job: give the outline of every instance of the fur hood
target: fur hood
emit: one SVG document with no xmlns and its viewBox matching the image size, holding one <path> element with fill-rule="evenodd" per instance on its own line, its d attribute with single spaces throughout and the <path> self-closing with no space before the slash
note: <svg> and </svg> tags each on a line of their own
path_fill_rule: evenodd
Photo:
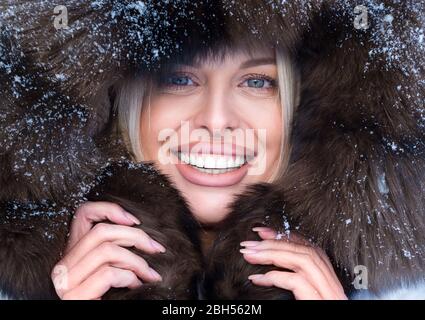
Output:
<svg viewBox="0 0 425 320">
<path fill-rule="evenodd" d="M 75 0 L 67 2 L 68 29 L 56 29 L 54 23 L 55 4 L 49 0 L 25 1 L 7 1 L 0 1 L 0 81 L 3 97 L 0 103 L 0 143 L 1 184 L 0 199 L 38 199 L 73 192 L 77 198 L 81 196 L 80 190 L 93 179 L 95 174 L 111 155 L 110 151 L 120 146 L 120 142 L 110 137 L 113 101 L 111 85 L 129 73 L 139 73 L 156 69 L 161 63 L 185 48 L 196 49 L 190 44 L 193 40 L 200 47 L 212 42 L 215 35 L 224 34 L 220 30 L 221 20 L 219 16 L 221 8 L 209 2 L 192 3 L 192 1 L 85 1 Z M 120 150 L 113 155 L 122 156 L 124 151 Z M 106 144 L 108 151 L 102 149 Z M 107 143 L 101 144 L 105 138 Z"/>
<path fill-rule="evenodd" d="M 0 201 L 64 197 L 64 193 L 83 197 L 85 184 L 90 183 L 99 168 L 117 155 L 104 150 L 102 140 L 112 144 L 108 131 L 114 119 L 112 84 L 130 72 L 146 72 L 154 69 L 177 54 L 190 54 L 205 50 L 220 41 L 268 41 L 284 48 L 292 56 L 300 75 L 300 97 L 293 123 L 291 164 L 281 181 L 276 182 L 275 189 L 286 200 L 285 211 L 292 228 L 300 230 L 322 246 L 347 277 L 352 277 L 355 265 L 366 265 L 373 290 L 391 287 L 403 280 L 414 280 L 423 276 L 425 269 L 425 140 L 424 15 L 424 3 L 367 0 L 360 9 L 355 1 L 226 1 L 107 1 L 68 1 L 69 29 L 57 30 L 53 27 L 51 1 L 4 1 L 0 3 L 0 84 L 3 95 L 0 104 Z"/>
</svg>

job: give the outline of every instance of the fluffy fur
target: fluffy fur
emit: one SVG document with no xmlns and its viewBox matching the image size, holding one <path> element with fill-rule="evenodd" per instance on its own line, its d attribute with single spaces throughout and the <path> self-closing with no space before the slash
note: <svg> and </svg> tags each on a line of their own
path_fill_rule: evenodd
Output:
<svg viewBox="0 0 425 320">
<path fill-rule="evenodd" d="M 285 212 L 291 229 L 295 228 L 327 251 L 336 269 L 341 272 L 341 280 L 350 292 L 355 265 L 367 266 L 370 292 L 378 293 L 395 287 L 404 281 L 414 281 L 422 279 L 425 257 L 424 202 L 425 178 L 423 169 L 425 164 L 424 125 L 424 68 L 423 45 L 414 38 L 415 30 L 424 25 L 423 17 L 419 16 L 420 7 L 387 1 L 380 6 L 374 6 L 373 0 L 367 3 L 370 24 L 368 30 L 358 30 L 353 27 L 355 5 L 334 1 L 313 2 L 308 8 L 308 14 L 301 24 L 307 23 L 307 27 L 295 41 L 293 51 L 300 71 L 301 87 L 300 102 L 295 115 L 292 142 L 291 164 L 283 178 L 275 184 L 274 191 L 260 199 L 245 199 L 244 208 L 257 208 L 258 203 L 266 208 L 277 198 L 284 201 Z M 214 276 L 220 287 L 214 296 L 234 298 L 245 294 L 233 289 L 233 285 L 243 283 L 248 275 L 260 271 L 247 265 L 245 270 L 227 270 L 243 263 L 241 256 L 236 255 L 237 243 L 247 239 L 249 229 L 235 231 L 234 220 L 215 245 L 219 249 L 234 247 L 235 259 L 232 264 L 223 266 L 219 258 L 213 261 L 212 270 L 224 269 Z M 274 209 L 272 221 L 280 221 L 282 206 Z M 248 25 L 259 25 L 255 17 L 248 17 Z M 261 217 L 261 213 L 247 223 L 248 228 Z M 242 212 L 236 207 L 236 214 L 250 216 L 249 211 Z M 296 35 L 297 26 L 287 32 Z M 268 214 L 266 209 L 263 218 Z"/>
<path fill-rule="evenodd" d="M 137 290 L 121 289 L 112 289 L 102 298 L 107 299 L 195 299 L 198 295 L 197 283 L 202 269 L 202 259 L 198 233 L 199 227 L 179 193 L 169 182 L 167 178 L 158 173 L 150 164 L 141 164 L 117 163 L 106 168 L 98 177 L 86 199 L 90 201 L 109 201 L 119 205 L 143 221 L 139 227 L 151 237 L 165 246 L 167 252 L 153 255 L 144 254 L 136 249 L 131 249 L 143 258 L 161 274 L 163 281 L 156 283 L 146 284 Z M 8 202 L 2 206 L 0 225 L 0 286 L 10 298 L 35 299 L 57 299 L 50 276 L 53 266 L 58 262 L 65 247 L 69 223 L 72 216 L 72 208 L 60 208 L 56 203 L 26 203 Z"/>
<path fill-rule="evenodd" d="M 108 157 L 124 155 L 121 151 L 110 153 L 122 143 L 104 132 L 111 120 L 114 92 L 110 86 L 130 73 L 138 75 L 156 69 L 185 48 L 188 55 L 214 41 L 214 35 L 220 35 L 220 7 L 208 2 L 195 3 L 186 0 L 172 1 L 144 1 L 144 6 L 138 2 L 125 0 L 119 1 L 106 0 L 93 2 L 75 0 L 67 2 L 69 20 L 68 29 L 56 30 L 52 16 L 56 4 L 47 0 L 27 1 L 0 1 L 0 81 L 2 92 L 0 126 L 0 178 L 1 184 L 0 199 L 21 199 L 60 198 L 63 193 L 79 192 L 82 183 L 89 183 Z M 108 148 L 107 155 L 101 150 Z"/>
<path fill-rule="evenodd" d="M 258 186 L 236 199 L 227 223 L 222 226 L 206 269 L 203 296 L 214 298 L 289 298 L 287 291 L 254 287 L 246 281 L 248 274 L 264 272 L 268 267 L 255 267 L 243 262 L 238 243 L 253 237 L 251 225 L 263 224 L 282 229 L 282 208 L 286 222 L 327 251 L 344 284 L 348 287 L 353 279 L 353 266 L 364 265 L 368 268 L 371 292 L 378 294 L 403 282 L 421 279 L 424 271 L 425 237 L 424 227 L 425 153 L 424 67 L 423 42 L 418 41 L 425 21 L 418 13 L 424 12 L 424 4 L 402 3 L 398 1 L 366 1 L 369 25 L 367 29 L 355 29 L 355 1 L 221 1 L 193 3 L 189 1 L 165 2 L 147 1 L 147 11 L 135 6 L 133 1 L 97 1 L 95 6 L 79 1 L 69 1 L 70 30 L 58 32 L 52 28 L 50 2 L 40 1 L 1 2 L 2 37 L 0 44 L 0 80 L 4 93 L 0 106 L 0 165 L 0 199 L 3 204 L 0 254 L 4 254 L 0 286 L 7 295 L 29 297 L 44 297 L 50 286 L 46 281 L 42 287 L 36 279 L 37 270 L 46 278 L 51 264 L 58 258 L 47 255 L 48 241 L 42 236 L 47 228 L 62 234 L 47 214 L 41 214 L 36 226 L 22 233 L 20 224 L 31 226 L 29 204 L 35 202 L 40 210 L 51 211 L 49 199 L 65 204 L 84 197 L 79 190 L 91 180 L 111 155 L 103 142 L 116 143 L 107 130 L 114 121 L 112 84 L 135 69 L 137 74 L 152 70 L 176 54 L 192 54 L 206 51 L 216 45 L 255 42 L 281 46 L 293 59 L 299 71 L 301 84 L 300 97 L 293 124 L 291 164 L 283 177 L 272 186 Z M 65 228 L 73 210 L 68 210 L 61 225 Z M 18 224 L 9 222 L 16 217 L 24 217 Z M 62 197 L 75 191 L 72 200 Z M 223 256 L 234 263 L 223 265 Z M 34 251 L 42 260 L 31 259 Z M 24 289 L 13 284 L 26 282 Z M 141 38 L 136 37 L 138 31 L 143 31 Z M 29 269 L 35 272 L 17 272 Z"/>
<path fill-rule="evenodd" d="M 12 298 L 56 298 L 50 279 L 50 271 L 61 255 L 69 228 L 69 222 L 77 205 L 86 199 L 96 180 L 111 160 L 129 157 L 117 135 L 113 110 L 113 91 L 110 86 L 131 71 L 153 70 L 164 60 L 183 47 L 183 41 L 195 41 L 200 46 L 211 40 L 209 34 L 222 34 L 218 32 L 208 32 L 220 25 L 212 22 L 213 12 L 220 14 L 213 4 L 200 4 L 189 1 L 145 1 L 146 7 L 135 1 L 67 1 L 70 29 L 55 30 L 52 15 L 55 5 L 50 1 L 6 1 L 0 1 L 0 84 L 2 96 L 0 103 L 0 258 L 0 287 L 6 295 Z M 152 191 L 158 201 L 163 194 L 168 196 L 160 201 L 165 212 L 171 207 L 182 208 L 183 204 L 172 201 L 179 196 L 170 196 L 171 191 L 165 186 Z M 190 286 L 183 280 L 172 293 L 158 290 L 157 297 L 189 297 L 193 292 L 183 292 Z M 183 234 L 170 244 L 171 249 L 175 243 L 187 249 L 187 258 L 195 260 L 189 246 L 196 246 L 196 241 Z M 181 225 L 176 214 L 166 222 L 155 221 L 160 226 L 173 226 L 177 233 Z M 115 199 L 127 207 L 134 198 L 126 198 L 119 192 Z M 143 200 L 135 213 L 149 218 L 150 210 L 143 210 Z M 168 264 L 175 253 L 172 249 L 163 258 Z M 142 190 L 143 177 L 135 175 L 142 180 L 133 184 Z M 168 268 L 164 284 L 170 284 Z M 198 264 L 191 260 L 190 267 L 193 271 Z M 152 234 L 167 243 L 158 233 Z M 155 213 L 162 211 L 157 207 Z"/>
<path fill-rule="evenodd" d="M 223 299 L 236 300 L 273 299 L 288 300 L 294 298 L 291 292 L 273 287 L 262 287 L 253 285 L 248 278 L 249 274 L 264 273 L 277 268 L 270 266 L 249 265 L 239 252 L 240 242 L 250 240 L 261 241 L 260 237 L 251 229 L 255 227 L 266 226 L 271 227 L 283 234 L 288 231 L 284 229 L 285 216 L 284 205 L 281 195 L 270 196 L 273 192 L 271 184 L 259 184 L 252 187 L 237 199 L 232 205 L 232 211 L 227 218 L 215 226 L 214 230 L 218 235 L 210 250 L 204 255 L 208 256 L 200 288 L 204 288 L 200 295 L 204 299 Z"/>
<path fill-rule="evenodd" d="M 119 205 L 143 222 L 139 227 L 152 238 L 160 243 L 166 248 L 166 252 L 154 255 L 145 254 L 135 251 L 139 255 L 162 276 L 162 281 L 155 283 L 146 283 L 139 289 L 134 290 L 124 289 L 113 289 L 104 296 L 105 299 L 196 299 L 198 295 L 197 283 L 202 269 L 202 255 L 198 236 L 199 226 L 192 216 L 185 202 L 177 190 L 173 188 L 168 179 L 160 174 L 149 164 L 138 165 L 118 164 L 107 169 L 105 173 L 100 177 L 96 187 L 89 194 L 88 199 L 92 201 L 109 201 Z"/>
</svg>

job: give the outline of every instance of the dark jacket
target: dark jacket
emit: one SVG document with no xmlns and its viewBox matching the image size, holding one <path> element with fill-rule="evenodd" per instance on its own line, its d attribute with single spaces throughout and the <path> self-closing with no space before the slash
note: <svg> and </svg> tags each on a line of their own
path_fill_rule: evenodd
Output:
<svg viewBox="0 0 425 320">
<path fill-rule="evenodd" d="M 0 199 L 3 211 L 0 215 L 0 288 L 12 298 L 51 297 L 50 270 L 62 252 L 69 222 L 76 206 L 90 195 L 90 190 L 110 162 L 125 156 L 120 139 L 114 134 L 114 83 L 130 73 L 150 72 L 177 55 L 190 56 L 224 42 L 258 41 L 277 44 L 293 57 L 300 75 L 300 97 L 294 118 L 291 140 L 292 147 L 290 166 L 282 178 L 273 185 L 256 186 L 236 200 L 229 218 L 220 227 L 220 234 L 210 255 L 220 258 L 207 260 L 200 293 L 207 297 L 243 298 L 247 275 L 251 270 L 237 251 L 239 242 L 255 235 L 250 232 L 251 225 L 266 224 L 285 231 L 284 226 L 302 233 L 326 250 L 347 289 L 351 288 L 355 265 L 367 266 L 371 292 L 378 294 L 402 284 L 407 285 L 423 280 L 425 258 L 424 201 L 425 180 L 424 109 L 424 5 L 394 1 L 366 2 L 365 7 L 354 10 L 357 3 L 349 1 L 206 1 L 193 3 L 185 1 L 115 1 L 106 0 L 89 3 L 74 0 L 68 3 L 69 29 L 56 31 L 51 21 L 52 7 L 43 1 L 25 1 L 16 5 L 9 1 L 1 1 L 0 81 L 2 96 L 0 103 Z M 232 262 L 224 265 L 222 261 L 228 254 Z M 367 25 L 359 18 L 367 12 Z M 183 238 L 188 230 L 179 229 Z"/>
</svg>

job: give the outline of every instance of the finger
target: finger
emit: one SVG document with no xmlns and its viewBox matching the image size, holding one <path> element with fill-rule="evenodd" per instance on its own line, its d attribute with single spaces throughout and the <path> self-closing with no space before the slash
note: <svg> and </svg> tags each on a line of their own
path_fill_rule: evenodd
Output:
<svg viewBox="0 0 425 320">
<path fill-rule="evenodd" d="M 101 266 L 107 264 L 119 268 L 133 271 L 138 277 L 147 282 L 154 282 L 163 280 L 161 277 L 156 271 L 149 267 L 146 261 L 142 258 L 128 250 L 112 243 L 105 243 L 93 250 L 84 257 L 73 267 L 69 269 L 68 276 L 68 283 L 69 287 L 68 290 L 72 289 L 78 286 L 92 274 Z"/>
<path fill-rule="evenodd" d="M 273 239 L 267 239 L 269 240 L 257 241 L 248 241 L 240 242 L 241 246 L 258 250 L 263 249 L 272 249 L 290 251 L 297 253 L 312 254 L 316 254 L 317 258 L 319 257 L 318 253 L 314 252 L 315 249 L 311 246 L 307 246 L 290 241 L 285 241 Z"/>
<path fill-rule="evenodd" d="M 61 299 L 68 300 L 84 300 L 99 299 L 111 288 L 124 288 L 135 289 L 141 287 L 142 283 L 132 271 L 107 266 L 103 266 L 77 287 L 70 291 L 62 295 Z"/>
<path fill-rule="evenodd" d="M 257 227 L 252 230 L 259 232 L 260 237 L 265 240 L 274 240 L 279 239 L 280 243 L 289 242 L 300 246 L 292 248 L 296 251 L 300 250 L 303 251 L 302 248 L 306 248 L 307 250 L 306 254 L 310 253 L 312 248 L 315 254 L 313 256 L 317 261 L 320 267 L 324 273 L 329 282 L 334 288 L 335 291 L 339 291 L 343 292 L 342 286 L 327 255 L 321 248 L 315 245 L 297 232 L 291 231 L 287 237 L 279 237 L 279 234 L 274 230 L 270 228 L 266 227 Z M 254 246 L 257 244 L 251 244 L 255 241 L 249 241 L 247 242 L 242 242 L 241 245 L 249 243 L 248 245 Z"/>
<path fill-rule="evenodd" d="M 101 223 L 96 225 L 68 252 L 62 261 L 68 268 L 72 268 L 83 257 L 88 253 L 103 243 L 108 242 L 113 242 L 118 245 L 126 247 L 131 247 L 133 246 L 147 253 L 153 254 L 160 252 L 165 252 L 166 250 L 163 246 L 148 236 L 143 230 L 133 227 Z"/>
<path fill-rule="evenodd" d="M 276 238 L 278 234 L 276 231 L 270 228 L 266 227 L 256 227 L 252 229 L 252 230 L 258 233 L 259 236 L 263 239 L 276 239 Z"/>
<path fill-rule="evenodd" d="M 279 267 L 291 270 L 304 276 L 316 289 L 320 293 L 322 297 L 327 298 L 333 297 L 335 288 L 330 283 L 322 270 L 318 266 L 314 260 L 309 255 L 302 253 L 298 253 L 290 251 L 277 250 L 273 249 L 256 250 L 250 249 L 242 249 L 240 250 L 244 255 L 245 260 L 252 264 L 258 264 L 267 265 L 272 264 Z"/>
<path fill-rule="evenodd" d="M 264 274 L 260 274 L 252 275 L 248 277 L 254 284 L 262 286 L 273 286 L 291 291 L 292 291 L 294 295 L 297 300 L 319 300 L 323 299 L 320 294 L 305 278 L 300 275 L 296 273 L 279 271 L 271 271 L 263 275 Z"/>
<path fill-rule="evenodd" d="M 93 226 L 97 222 L 108 220 L 109 221 L 116 224 L 126 225 L 130 226 L 136 224 L 140 224 L 140 221 L 117 204 L 106 202 L 87 202 L 80 206 L 77 210 L 72 223 L 70 235 L 68 241 L 68 249 L 72 248 Z"/>
<path fill-rule="evenodd" d="M 295 232 L 291 232 L 289 239 L 290 242 L 292 242 L 309 247 L 313 248 L 321 259 L 327 265 L 328 269 L 333 271 L 333 266 L 324 250 L 307 239 L 301 235 Z M 336 272 L 332 272 L 333 275 L 335 279 L 339 281 L 335 273 Z"/>
<path fill-rule="evenodd" d="M 333 266 L 328 256 L 324 250 L 323 249 L 319 247 L 315 247 L 317 251 L 318 254 L 326 264 L 330 270 L 331 269 L 334 270 L 333 267 Z M 335 272 L 332 273 L 334 274 L 336 278 L 336 276 Z"/>
<path fill-rule="evenodd" d="M 339 280 L 334 271 L 333 267 L 324 252 L 317 247 L 311 246 L 313 245 L 305 240 L 304 242 L 302 237 L 297 237 L 298 243 L 291 241 L 274 240 L 252 241 L 245 241 L 241 243 L 241 246 L 244 246 L 250 249 L 259 250 L 271 249 L 272 250 L 278 250 L 291 251 L 297 253 L 301 253 L 310 256 L 310 258 L 320 269 L 326 278 L 329 284 L 336 290 L 340 290 L 341 288 Z"/>
<path fill-rule="evenodd" d="M 321 248 L 310 241 L 308 240 L 304 237 L 296 232 L 291 232 L 290 237 L 290 241 L 298 244 L 314 248 L 318 254 L 326 264 L 327 264 L 328 268 L 333 269 L 333 267 L 327 255 Z"/>
</svg>

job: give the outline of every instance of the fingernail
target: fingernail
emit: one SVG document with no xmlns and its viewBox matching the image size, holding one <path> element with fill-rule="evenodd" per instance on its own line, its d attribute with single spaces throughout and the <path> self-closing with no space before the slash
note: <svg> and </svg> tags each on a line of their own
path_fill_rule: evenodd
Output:
<svg viewBox="0 0 425 320">
<path fill-rule="evenodd" d="M 153 269 L 151 268 L 149 268 L 149 270 L 153 278 L 157 280 L 161 281 L 162 279 L 161 275 Z"/>
<path fill-rule="evenodd" d="M 154 240 L 151 239 L 150 242 L 151 242 L 151 246 L 156 250 L 162 253 L 164 253 L 166 251 L 165 247 L 164 247 L 160 244 Z"/>
<path fill-rule="evenodd" d="M 131 214 L 127 212 L 124 212 L 125 217 L 129 220 L 137 225 L 140 225 L 141 223 L 142 222 Z"/>
<path fill-rule="evenodd" d="M 240 249 L 239 251 L 244 254 L 254 254 L 258 252 L 258 251 L 250 249 Z"/>
<path fill-rule="evenodd" d="M 264 275 L 260 274 L 255 274 L 251 275 L 247 278 L 250 280 L 258 279 L 262 277 Z"/>
<path fill-rule="evenodd" d="M 262 242 L 256 241 L 243 241 L 245 242 L 241 242 L 240 245 L 246 247 L 253 247 L 257 246 Z"/>
<path fill-rule="evenodd" d="M 252 230 L 256 232 L 271 232 L 272 230 L 270 228 L 266 227 L 254 227 Z"/>
</svg>

